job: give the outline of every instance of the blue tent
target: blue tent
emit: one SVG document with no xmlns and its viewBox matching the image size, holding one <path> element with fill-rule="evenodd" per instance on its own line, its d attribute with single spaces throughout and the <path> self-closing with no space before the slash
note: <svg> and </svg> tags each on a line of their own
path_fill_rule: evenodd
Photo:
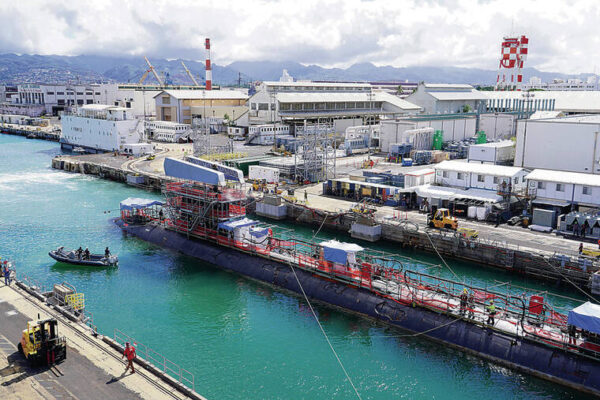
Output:
<svg viewBox="0 0 600 400">
<path fill-rule="evenodd" d="M 348 260 L 348 253 L 354 253 L 363 250 L 363 248 L 355 244 L 351 243 L 344 243 L 334 240 L 319 243 L 324 248 L 323 257 L 325 260 L 341 264 L 346 264 Z"/>
<path fill-rule="evenodd" d="M 570 311 L 568 315 L 568 324 L 600 335 L 600 305 L 587 302 Z"/>
<path fill-rule="evenodd" d="M 144 208 L 149 207 L 155 205 L 163 205 L 163 202 L 156 200 L 151 199 L 133 198 L 128 198 L 120 202 L 120 210 L 131 210 Z"/>
</svg>

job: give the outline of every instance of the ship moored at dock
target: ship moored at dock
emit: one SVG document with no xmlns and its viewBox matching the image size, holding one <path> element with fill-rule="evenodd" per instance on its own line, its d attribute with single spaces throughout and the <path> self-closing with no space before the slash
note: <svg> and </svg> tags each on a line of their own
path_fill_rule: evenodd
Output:
<svg viewBox="0 0 600 400">
<path fill-rule="evenodd" d="M 169 248 L 249 277 L 349 311 L 356 312 L 466 351 L 497 363 L 589 393 L 600 395 L 600 309 L 591 303 L 573 310 L 560 310 L 554 307 L 542 296 L 481 288 L 409 269 L 406 260 L 397 256 L 369 250 L 356 245 L 332 241 L 316 243 L 298 239 L 276 227 L 263 224 L 246 218 L 246 197 L 242 190 L 186 180 L 165 183 L 163 190 L 167 201 L 162 205 L 151 202 L 134 205 L 129 200 L 121 209 L 121 217 L 115 221 L 125 232 L 157 245 Z"/>
</svg>

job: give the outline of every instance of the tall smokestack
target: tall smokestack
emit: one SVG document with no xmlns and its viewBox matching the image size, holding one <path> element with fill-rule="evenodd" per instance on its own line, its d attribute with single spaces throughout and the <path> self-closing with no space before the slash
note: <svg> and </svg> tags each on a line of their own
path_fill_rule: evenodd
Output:
<svg viewBox="0 0 600 400">
<path fill-rule="evenodd" d="M 205 41 L 206 57 L 206 63 L 205 67 L 206 75 L 205 82 L 206 80 L 205 89 L 208 90 L 212 90 L 212 72 L 210 56 L 210 39 L 206 37 Z"/>
</svg>

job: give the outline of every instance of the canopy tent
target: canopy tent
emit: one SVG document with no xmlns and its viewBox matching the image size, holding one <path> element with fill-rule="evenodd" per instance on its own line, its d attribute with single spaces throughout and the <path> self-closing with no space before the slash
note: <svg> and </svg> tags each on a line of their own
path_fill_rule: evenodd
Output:
<svg viewBox="0 0 600 400">
<path fill-rule="evenodd" d="M 222 222 L 218 224 L 218 228 L 230 231 L 243 227 L 258 224 L 258 221 L 253 220 L 246 218 L 242 218 L 240 219 L 232 220 L 224 222 Z"/>
<path fill-rule="evenodd" d="M 568 315 L 568 324 L 600 335 L 600 305 L 587 302 L 570 311 Z"/>
<path fill-rule="evenodd" d="M 144 208 L 149 207 L 155 205 L 163 205 L 164 203 L 160 201 L 151 199 L 133 198 L 128 198 L 120 202 L 120 210 L 131 210 Z"/>
<path fill-rule="evenodd" d="M 348 261 L 349 253 L 353 255 L 356 252 L 364 250 L 361 246 L 351 243 L 345 243 L 339 242 L 335 240 L 330 240 L 319 244 L 324 248 L 323 257 L 325 260 L 341 264 L 346 264 Z M 353 259 L 355 257 L 350 257 Z"/>
<path fill-rule="evenodd" d="M 177 178 L 205 183 L 211 185 L 216 185 L 225 186 L 225 176 L 222 172 L 186 161 L 167 157 L 164 161 L 163 165 L 166 175 Z"/>
</svg>

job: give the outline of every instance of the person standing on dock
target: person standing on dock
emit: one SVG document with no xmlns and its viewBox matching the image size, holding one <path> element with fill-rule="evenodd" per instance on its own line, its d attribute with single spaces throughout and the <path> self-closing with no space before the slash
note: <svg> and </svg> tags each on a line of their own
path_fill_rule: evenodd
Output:
<svg viewBox="0 0 600 400">
<path fill-rule="evenodd" d="M 474 306 L 475 308 L 474 300 L 474 296 L 472 291 L 471 293 L 469 293 L 467 302 L 468 306 L 468 317 L 472 319 L 474 319 Z"/>
<path fill-rule="evenodd" d="M 10 271 L 7 260 L 4 260 L 4 261 L 2 265 L 2 270 L 4 278 L 5 284 L 6 286 L 10 286 Z"/>
<path fill-rule="evenodd" d="M 496 313 L 496 308 L 493 300 L 490 300 L 490 303 L 486 308 L 488 312 L 488 315 L 487 324 L 493 326 L 495 322 L 494 317 Z"/>
<path fill-rule="evenodd" d="M 583 251 L 584 245 L 583 247 L 583 243 L 580 243 L 579 248 L 579 254 L 581 255 Z"/>
<path fill-rule="evenodd" d="M 122 358 L 127 356 L 127 366 L 125 371 L 124 374 L 131 368 L 131 373 L 135 373 L 133 362 L 134 358 L 135 360 L 136 354 L 135 347 L 129 344 L 131 343 L 127 342 L 126 343 L 126 344 Z"/>
</svg>

